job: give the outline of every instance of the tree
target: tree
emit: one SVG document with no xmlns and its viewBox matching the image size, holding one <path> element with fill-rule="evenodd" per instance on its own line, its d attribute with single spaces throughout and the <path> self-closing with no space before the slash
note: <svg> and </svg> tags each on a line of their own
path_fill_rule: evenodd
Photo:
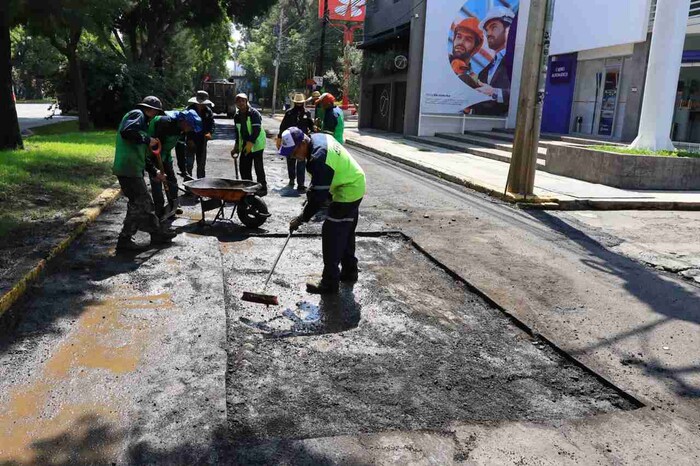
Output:
<svg viewBox="0 0 700 466">
<path fill-rule="evenodd" d="M 244 24 L 253 20 L 256 16 L 265 12 L 277 0 L 139 0 L 132 3 L 131 7 L 123 9 L 112 32 L 124 55 L 130 57 L 132 61 L 146 63 L 161 69 L 163 62 L 163 50 L 171 43 L 178 32 L 185 28 L 193 30 L 221 22 L 222 18 L 232 17 Z"/>
<path fill-rule="evenodd" d="M 316 13 L 315 0 L 297 0 L 285 3 L 285 23 L 282 29 L 283 40 L 282 45 L 279 87 L 281 91 L 277 94 L 284 97 L 288 91 L 305 89 L 306 80 L 316 74 L 316 60 L 321 50 L 321 31 Z M 271 76 L 274 71 L 273 59 L 276 46 L 276 38 L 273 31 L 278 22 L 280 3 L 274 6 L 265 16 L 256 19 L 243 32 L 243 43 L 235 52 L 236 58 L 246 71 L 248 80 L 252 83 L 254 92 L 259 93 L 259 84 L 261 76 Z M 338 67 L 337 62 L 343 51 L 343 33 L 339 29 L 330 27 L 327 32 L 327 38 L 324 48 L 325 56 Z M 335 73 L 342 73 L 341 67 Z"/>
<path fill-rule="evenodd" d="M 7 123 L 0 125 L 0 149 L 12 149 L 23 148 L 23 144 L 15 105 L 12 87 L 12 74 L 10 30 L 14 15 L 13 14 L 15 4 L 4 0 L 0 2 L 0 113 L 8 118 Z"/>
<path fill-rule="evenodd" d="M 104 22 L 110 23 L 120 9 L 125 6 L 127 0 L 53 0 L 49 3 L 42 0 L 26 0 L 26 13 L 28 29 L 47 38 L 52 45 L 67 58 L 70 78 L 78 112 L 80 131 L 89 129 L 90 124 L 85 87 L 78 49 L 84 32 L 88 30 L 100 31 Z"/>
</svg>

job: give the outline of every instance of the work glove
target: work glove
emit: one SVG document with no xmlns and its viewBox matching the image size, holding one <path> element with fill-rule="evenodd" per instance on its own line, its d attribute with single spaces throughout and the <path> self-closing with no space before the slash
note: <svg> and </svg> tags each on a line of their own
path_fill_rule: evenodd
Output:
<svg viewBox="0 0 700 466">
<path fill-rule="evenodd" d="M 211 133 L 206 133 L 204 136 L 204 138 L 208 141 L 212 139 L 212 137 Z"/>
<path fill-rule="evenodd" d="M 254 142 L 247 141 L 245 147 L 245 152 L 249 154 L 252 152 L 254 144 L 252 143 Z"/>
<path fill-rule="evenodd" d="M 304 222 L 302 217 L 300 216 L 294 218 L 290 221 L 289 228 L 290 232 L 294 232 L 300 228 L 300 227 Z"/>
<path fill-rule="evenodd" d="M 276 143 L 276 147 L 278 151 L 280 150 L 282 141 L 280 137 L 277 137 L 275 143 Z"/>
</svg>

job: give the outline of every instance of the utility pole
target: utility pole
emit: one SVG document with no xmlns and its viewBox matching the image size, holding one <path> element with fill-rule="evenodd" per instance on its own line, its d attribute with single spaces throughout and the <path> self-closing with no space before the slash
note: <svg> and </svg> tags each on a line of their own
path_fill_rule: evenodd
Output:
<svg viewBox="0 0 700 466">
<path fill-rule="evenodd" d="M 523 62 L 522 76 L 520 82 L 520 94 L 513 149 L 509 173 L 505 192 L 525 197 L 533 195 L 543 106 L 544 101 L 551 29 L 555 0 L 531 0 L 526 35 L 526 44 Z"/>
<path fill-rule="evenodd" d="M 278 83 L 280 63 L 281 59 L 282 37 L 282 31 L 284 20 L 284 2 L 280 2 L 280 12 L 278 26 L 278 36 L 276 56 L 275 63 L 275 71 L 273 88 L 272 105 L 272 115 L 274 116 L 276 109 L 276 104 Z"/>
<path fill-rule="evenodd" d="M 323 12 L 321 36 L 320 40 L 321 44 L 318 61 L 316 73 L 317 76 L 324 76 L 324 69 L 323 71 L 324 64 L 324 58 L 326 35 L 326 31 L 328 20 L 328 0 L 318 0 L 323 2 Z"/>
</svg>

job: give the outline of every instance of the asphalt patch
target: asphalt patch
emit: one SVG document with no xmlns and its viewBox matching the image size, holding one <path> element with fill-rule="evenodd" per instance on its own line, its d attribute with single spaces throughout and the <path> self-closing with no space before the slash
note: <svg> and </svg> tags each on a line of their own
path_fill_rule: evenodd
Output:
<svg viewBox="0 0 700 466">
<path fill-rule="evenodd" d="M 500 311 L 436 265 L 402 237 L 357 238 L 361 271 L 360 280 L 355 286 L 344 285 L 336 297 L 319 297 L 305 294 L 305 281 L 322 270 L 321 238 L 293 238 L 266 292 L 280 296 L 280 307 L 268 307 L 239 300 L 243 291 L 259 291 L 283 238 L 251 238 L 222 245 L 228 330 L 227 404 L 229 428 L 234 442 L 253 443 L 274 439 L 298 439 L 397 430 L 441 429 L 456 421 L 542 420 L 577 418 L 638 407 L 626 395 L 605 384 L 548 345 L 535 340 Z"/>
</svg>

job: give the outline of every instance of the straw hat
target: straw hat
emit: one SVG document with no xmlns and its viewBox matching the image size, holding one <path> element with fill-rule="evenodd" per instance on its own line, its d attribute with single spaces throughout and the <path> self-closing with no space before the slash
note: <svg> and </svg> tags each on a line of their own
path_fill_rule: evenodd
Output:
<svg viewBox="0 0 700 466">
<path fill-rule="evenodd" d="M 198 104 L 207 105 L 211 107 L 215 106 L 213 102 L 209 100 L 209 96 L 208 91 L 200 90 L 196 92 L 196 96 L 189 99 L 188 103 L 193 104 Z"/>
<path fill-rule="evenodd" d="M 293 102 L 295 104 L 304 104 L 306 100 L 303 93 L 297 93 L 294 95 Z"/>
</svg>

